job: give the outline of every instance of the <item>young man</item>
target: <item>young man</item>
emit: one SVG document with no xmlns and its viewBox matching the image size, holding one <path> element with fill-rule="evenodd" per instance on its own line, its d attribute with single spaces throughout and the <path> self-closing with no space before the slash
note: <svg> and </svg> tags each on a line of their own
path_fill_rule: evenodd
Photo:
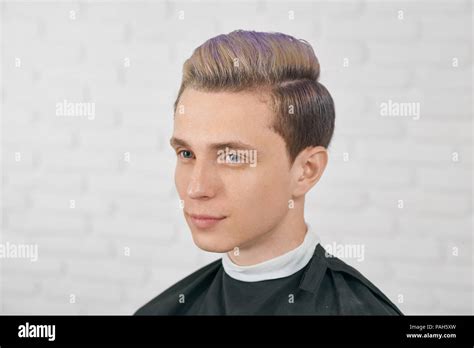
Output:
<svg viewBox="0 0 474 348">
<path fill-rule="evenodd" d="M 183 279 L 139 309 L 136 315 L 233 315 L 237 314 L 296 315 L 336 314 L 397 315 L 403 314 L 386 296 L 358 272 L 340 260 L 327 254 L 321 245 L 315 232 L 304 220 L 305 195 L 320 179 L 328 161 L 327 149 L 333 134 L 335 118 L 334 103 L 329 93 L 319 81 L 319 63 L 310 44 L 281 33 L 268 33 L 239 30 L 212 38 L 196 49 L 184 65 L 182 83 L 175 103 L 174 128 L 171 144 L 178 156 L 174 180 L 182 203 L 184 216 L 190 228 L 194 242 L 200 249 L 223 254 L 223 258 L 209 264 Z"/>
</svg>

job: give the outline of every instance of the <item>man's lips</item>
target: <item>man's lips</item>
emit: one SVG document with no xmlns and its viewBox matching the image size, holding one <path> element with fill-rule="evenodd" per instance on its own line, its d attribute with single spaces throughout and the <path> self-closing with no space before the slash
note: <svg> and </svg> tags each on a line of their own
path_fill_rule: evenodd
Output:
<svg viewBox="0 0 474 348">
<path fill-rule="evenodd" d="M 217 216 L 201 214 L 197 214 L 185 213 L 188 215 L 192 218 L 194 219 L 205 220 L 221 220 L 225 218 L 227 217 L 219 215 Z"/>
<path fill-rule="evenodd" d="M 226 216 L 217 216 L 201 214 L 190 214 L 186 213 L 191 219 L 194 225 L 200 228 L 206 228 L 211 227 L 218 223 L 226 218 Z"/>
</svg>

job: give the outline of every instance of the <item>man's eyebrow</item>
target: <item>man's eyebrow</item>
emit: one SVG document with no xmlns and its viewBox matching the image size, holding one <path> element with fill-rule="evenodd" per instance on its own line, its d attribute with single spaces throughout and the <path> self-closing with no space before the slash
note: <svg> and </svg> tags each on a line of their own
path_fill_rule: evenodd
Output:
<svg viewBox="0 0 474 348">
<path fill-rule="evenodd" d="M 252 150 L 256 149 L 256 147 L 241 141 L 236 140 L 234 141 L 228 141 L 208 144 L 208 147 L 212 150 L 216 150 L 223 149 L 227 147 L 233 149 L 248 149 Z M 184 140 L 179 138 L 173 137 L 170 140 L 170 142 L 171 146 L 175 147 L 180 146 L 186 147 L 190 147 L 190 145 Z"/>
<path fill-rule="evenodd" d="M 185 141 L 181 139 L 174 137 L 173 136 L 170 140 L 170 145 L 173 147 L 181 146 L 186 147 L 190 147 L 190 145 Z"/>
</svg>

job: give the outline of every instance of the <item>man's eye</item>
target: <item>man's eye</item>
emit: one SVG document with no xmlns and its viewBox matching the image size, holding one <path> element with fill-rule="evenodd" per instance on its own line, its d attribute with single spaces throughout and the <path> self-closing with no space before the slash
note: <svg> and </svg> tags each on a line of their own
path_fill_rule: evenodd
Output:
<svg viewBox="0 0 474 348">
<path fill-rule="evenodd" d="M 178 152 L 178 156 L 180 156 L 185 159 L 189 159 L 192 158 L 192 155 L 191 151 L 186 150 L 182 150 Z"/>
<path fill-rule="evenodd" d="M 240 163 L 244 160 L 243 159 L 242 157 L 235 154 L 229 154 L 227 157 L 227 162 L 230 163 Z"/>
<path fill-rule="evenodd" d="M 226 163 L 235 164 L 247 163 L 246 162 L 246 156 L 242 154 L 242 155 L 237 154 L 233 153 L 234 154 L 228 154 L 226 157 Z"/>
<path fill-rule="evenodd" d="M 239 157 L 237 155 L 233 154 L 229 154 L 227 157 L 227 162 L 232 163 L 239 163 Z"/>
</svg>

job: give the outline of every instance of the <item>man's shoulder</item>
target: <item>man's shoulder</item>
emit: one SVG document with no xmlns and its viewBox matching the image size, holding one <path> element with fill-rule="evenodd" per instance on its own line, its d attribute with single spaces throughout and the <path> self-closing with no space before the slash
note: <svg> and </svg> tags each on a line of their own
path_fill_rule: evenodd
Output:
<svg viewBox="0 0 474 348">
<path fill-rule="evenodd" d="M 192 299 L 197 297 L 205 288 L 214 277 L 221 266 L 221 259 L 218 259 L 202 267 L 179 281 L 151 300 L 136 311 L 133 315 L 151 315 L 174 314 L 179 314 L 179 301 L 182 299 L 187 302 Z"/>
<path fill-rule="evenodd" d="M 380 315 L 404 315 L 397 307 L 382 291 L 357 270 L 340 259 L 329 254 L 319 245 L 316 252 L 323 261 L 325 268 L 325 273 L 322 278 L 318 293 L 325 293 L 331 297 L 337 297 L 340 314 Z"/>
</svg>

